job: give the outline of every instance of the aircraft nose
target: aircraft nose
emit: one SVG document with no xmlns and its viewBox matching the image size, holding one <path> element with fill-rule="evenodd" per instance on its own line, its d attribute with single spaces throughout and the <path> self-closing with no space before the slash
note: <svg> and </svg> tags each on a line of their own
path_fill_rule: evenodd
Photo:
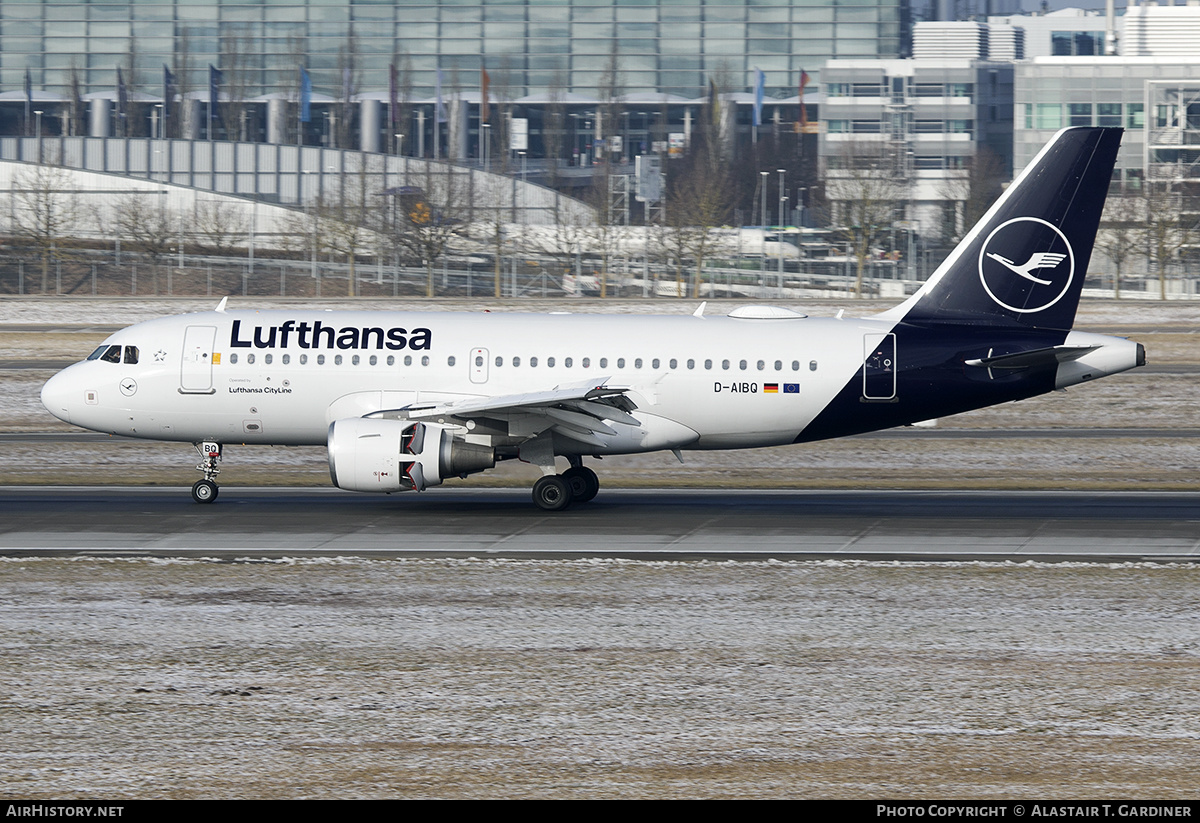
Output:
<svg viewBox="0 0 1200 823">
<path fill-rule="evenodd" d="M 75 397 L 74 381 L 64 371 L 53 376 L 43 386 L 41 392 L 41 401 L 46 409 L 53 415 L 64 422 L 71 423 L 70 414 L 70 406 Z"/>
</svg>

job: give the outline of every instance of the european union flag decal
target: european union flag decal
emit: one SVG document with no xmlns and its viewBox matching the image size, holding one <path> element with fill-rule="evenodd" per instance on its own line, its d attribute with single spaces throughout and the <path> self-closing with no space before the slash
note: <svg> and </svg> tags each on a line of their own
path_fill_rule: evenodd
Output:
<svg viewBox="0 0 1200 823">
<path fill-rule="evenodd" d="M 784 383 L 783 386 L 783 394 L 800 394 L 800 385 L 795 383 Z"/>
</svg>

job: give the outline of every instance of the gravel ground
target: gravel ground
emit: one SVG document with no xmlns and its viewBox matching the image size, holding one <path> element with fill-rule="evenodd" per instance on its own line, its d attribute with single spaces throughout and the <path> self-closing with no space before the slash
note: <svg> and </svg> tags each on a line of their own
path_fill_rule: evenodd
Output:
<svg viewBox="0 0 1200 823">
<path fill-rule="evenodd" d="M 603 797 L 1189 798 L 1200 766 L 1200 568 L 1194 566 L 797 563 L 659 563 L 574 561 L 301 561 L 264 564 L 187 561 L 49 559 L 0 561 L 1 711 L 0 798 Z"/>
</svg>

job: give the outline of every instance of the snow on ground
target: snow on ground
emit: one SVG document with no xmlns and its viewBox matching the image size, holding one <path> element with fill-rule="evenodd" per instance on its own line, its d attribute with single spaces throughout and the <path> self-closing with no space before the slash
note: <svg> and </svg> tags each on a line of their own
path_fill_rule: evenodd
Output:
<svg viewBox="0 0 1200 823">
<path fill-rule="evenodd" d="M 147 560 L 0 560 L 0 710 L 4 717 L 0 796 L 9 798 L 266 797 L 1070 797 L 1189 798 L 1200 766 L 1200 567 L 1072 564 L 656 563 L 589 561 L 308 561 L 253 563 Z"/>
</svg>

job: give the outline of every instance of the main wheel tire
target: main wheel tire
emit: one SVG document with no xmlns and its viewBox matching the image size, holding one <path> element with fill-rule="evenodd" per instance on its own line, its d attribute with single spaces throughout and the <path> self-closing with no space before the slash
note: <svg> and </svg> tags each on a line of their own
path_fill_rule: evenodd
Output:
<svg viewBox="0 0 1200 823">
<path fill-rule="evenodd" d="M 582 503 L 590 501 L 595 498 L 601 486 L 597 474 L 591 469 L 581 465 L 567 470 L 562 476 L 570 486 L 573 503 Z"/>
<path fill-rule="evenodd" d="M 560 511 L 565 509 L 572 503 L 572 495 L 570 485 L 562 475 L 548 475 L 541 478 L 534 484 L 532 493 L 535 504 L 542 509 L 548 511 Z"/>
<path fill-rule="evenodd" d="M 214 502 L 218 495 L 219 490 L 217 486 L 214 482 L 207 480 L 199 480 L 193 486 L 191 492 L 193 499 L 196 503 L 206 504 Z"/>
</svg>

